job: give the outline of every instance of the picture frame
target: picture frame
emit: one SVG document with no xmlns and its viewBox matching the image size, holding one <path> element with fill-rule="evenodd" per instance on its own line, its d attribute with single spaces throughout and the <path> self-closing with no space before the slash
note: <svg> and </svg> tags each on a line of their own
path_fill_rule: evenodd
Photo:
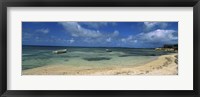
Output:
<svg viewBox="0 0 200 97">
<path fill-rule="evenodd" d="M 200 82 L 200 74 L 199 69 L 200 71 L 199 60 L 199 45 L 200 41 L 199 38 L 200 26 L 199 28 L 200 20 L 200 1 L 198 0 L 113 0 L 103 0 L 99 1 L 89 0 L 33 0 L 35 1 L 27 0 L 4 0 L 0 2 L 0 28 L 1 32 L 0 37 L 1 37 L 0 44 L 0 55 L 1 53 L 0 62 L 0 93 L 1 97 L 71 97 L 71 96 L 75 97 L 79 97 L 94 96 L 98 97 L 102 96 L 107 97 L 112 97 L 116 96 L 121 97 L 155 97 L 199 97 L 200 93 L 199 89 L 200 87 L 199 80 Z M 60 90 L 62 91 L 56 90 L 7 90 L 7 84 L 9 80 L 7 80 L 7 45 L 7 11 L 7 7 L 193 7 L 193 35 L 194 33 L 193 40 L 193 90 Z"/>
</svg>

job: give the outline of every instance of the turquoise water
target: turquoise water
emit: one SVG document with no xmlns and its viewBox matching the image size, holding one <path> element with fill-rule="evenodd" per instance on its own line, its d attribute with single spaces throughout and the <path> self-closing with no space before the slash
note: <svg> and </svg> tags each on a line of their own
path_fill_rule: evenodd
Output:
<svg viewBox="0 0 200 97">
<path fill-rule="evenodd" d="M 131 66 L 143 63 L 154 59 L 158 56 L 163 55 L 168 53 L 166 52 L 160 51 L 156 51 L 153 49 L 144 49 L 126 48 L 96 48 L 76 47 L 48 47 L 42 46 L 44 47 L 36 46 L 23 46 L 22 49 L 22 70 L 30 69 L 43 66 L 52 65 L 65 65 L 73 67 L 86 68 L 104 68 L 112 66 L 114 67 L 118 67 Z M 68 49 L 68 53 L 58 54 L 54 54 L 51 52 L 55 50 L 59 50 L 61 49 Z M 111 52 L 106 52 L 106 49 L 109 49 L 113 51 Z"/>
</svg>

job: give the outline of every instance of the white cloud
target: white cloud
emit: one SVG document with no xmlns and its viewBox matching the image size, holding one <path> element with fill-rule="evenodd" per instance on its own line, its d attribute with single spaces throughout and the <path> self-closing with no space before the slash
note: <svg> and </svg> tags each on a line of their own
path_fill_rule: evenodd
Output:
<svg viewBox="0 0 200 97">
<path fill-rule="evenodd" d="M 137 35 L 133 36 L 134 35 L 129 35 L 129 36 L 125 38 L 121 38 L 121 40 L 120 41 L 124 43 L 131 44 L 133 43 L 143 45 L 143 46 L 147 45 L 151 45 L 162 46 L 164 44 L 172 44 L 177 43 L 178 39 L 178 38 L 179 37 L 174 34 L 178 32 L 174 30 L 164 30 L 159 29 L 145 33 L 141 33 Z"/>
<path fill-rule="evenodd" d="M 136 40 L 134 40 L 134 36 L 130 35 L 126 38 L 122 38 L 121 41 L 125 43 L 128 42 L 136 42 Z"/>
<path fill-rule="evenodd" d="M 30 33 L 24 32 L 22 33 L 23 37 L 22 36 L 23 40 L 30 39 L 33 35 Z"/>
<path fill-rule="evenodd" d="M 96 29 L 110 25 L 112 26 L 116 26 L 117 24 L 114 22 L 79 22 L 83 25 L 85 25 L 90 28 L 95 28 Z"/>
<path fill-rule="evenodd" d="M 156 28 L 154 27 L 165 28 L 169 25 L 167 23 L 163 22 L 144 22 L 145 28 L 146 30 L 150 30 Z"/>
<path fill-rule="evenodd" d="M 68 33 L 69 32 L 72 36 L 77 37 L 88 37 L 95 38 L 103 36 L 102 35 L 97 29 L 97 31 L 84 28 L 76 22 L 61 22 L 63 23 L 59 23 L 65 28 L 65 31 L 66 29 Z"/>
<path fill-rule="evenodd" d="M 129 35 L 131 36 L 128 36 L 127 40 L 132 40 L 133 38 L 133 36 Z"/>
<path fill-rule="evenodd" d="M 102 32 L 98 30 L 87 29 L 81 26 L 79 23 L 75 22 L 62 22 L 58 24 L 61 24 L 63 26 L 67 33 L 68 33 L 73 37 L 79 38 L 79 41 L 83 41 L 89 43 L 105 43 L 102 41 L 111 42 L 112 38 L 114 38 L 118 36 L 119 34 L 120 33 L 116 30 L 113 32 Z"/>
<path fill-rule="evenodd" d="M 124 38 L 122 38 L 121 41 L 126 43 L 127 40 Z"/>
<path fill-rule="evenodd" d="M 76 41 L 72 38 L 73 39 L 68 40 L 68 41 L 70 44 Z"/>
<path fill-rule="evenodd" d="M 147 28 L 151 28 L 158 24 L 159 23 L 153 22 L 144 22 L 144 23 Z"/>
<path fill-rule="evenodd" d="M 166 42 L 167 42 L 167 43 L 178 39 L 178 37 L 173 34 L 177 31 L 173 30 L 164 30 L 158 29 L 147 33 L 140 33 L 140 34 L 136 36 L 136 39 L 141 41 L 148 42 L 164 42 L 162 43 Z"/>
<path fill-rule="evenodd" d="M 134 43 L 137 43 L 138 41 L 139 40 L 134 40 Z"/>
<path fill-rule="evenodd" d="M 119 31 L 115 30 L 112 34 L 111 36 L 114 37 L 119 35 Z"/>
<path fill-rule="evenodd" d="M 44 27 L 43 29 L 39 29 L 35 31 L 37 32 L 41 32 L 45 34 L 46 34 L 50 31 L 49 30 L 48 28 L 45 29 Z"/>
<path fill-rule="evenodd" d="M 111 42 L 112 39 L 110 37 L 106 39 L 107 42 Z"/>
</svg>

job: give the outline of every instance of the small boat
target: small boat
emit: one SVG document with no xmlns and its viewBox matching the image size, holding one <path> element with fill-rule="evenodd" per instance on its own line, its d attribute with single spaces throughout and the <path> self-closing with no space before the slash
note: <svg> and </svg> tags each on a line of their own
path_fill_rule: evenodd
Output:
<svg viewBox="0 0 200 97">
<path fill-rule="evenodd" d="M 106 49 L 106 52 L 112 52 L 112 50 L 108 49 Z"/>
<path fill-rule="evenodd" d="M 60 50 L 52 51 L 52 53 L 57 54 L 67 53 L 67 49 L 64 49 Z"/>
</svg>

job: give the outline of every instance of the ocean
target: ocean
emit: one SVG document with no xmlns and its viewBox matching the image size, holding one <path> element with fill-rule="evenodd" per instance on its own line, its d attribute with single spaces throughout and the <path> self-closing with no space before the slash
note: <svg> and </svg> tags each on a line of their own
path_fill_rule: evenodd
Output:
<svg viewBox="0 0 200 97">
<path fill-rule="evenodd" d="M 65 65 L 70 67 L 81 68 L 90 68 L 90 69 L 94 68 L 98 68 L 119 67 L 125 67 L 134 66 L 148 62 L 155 59 L 159 56 L 162 55 L 170 53 L 168 52 L 160 51 L 156 51 L 153 49 L 141 49 L 131 48 L 103 47 L 69 47 L 49 46 L 24 46 L 23 44 L 22 49 L 22 70 L 25 70 L 44 66 L 53 65 Z M 67 53 L 57 54 L 52 53 L 52 51 L 58 50 L 62 50 L 60 49 L 68 49 Z M 106 49 L 108 49 L 112 51 L 113 52 L 107 52 Z"/>
</svg>

